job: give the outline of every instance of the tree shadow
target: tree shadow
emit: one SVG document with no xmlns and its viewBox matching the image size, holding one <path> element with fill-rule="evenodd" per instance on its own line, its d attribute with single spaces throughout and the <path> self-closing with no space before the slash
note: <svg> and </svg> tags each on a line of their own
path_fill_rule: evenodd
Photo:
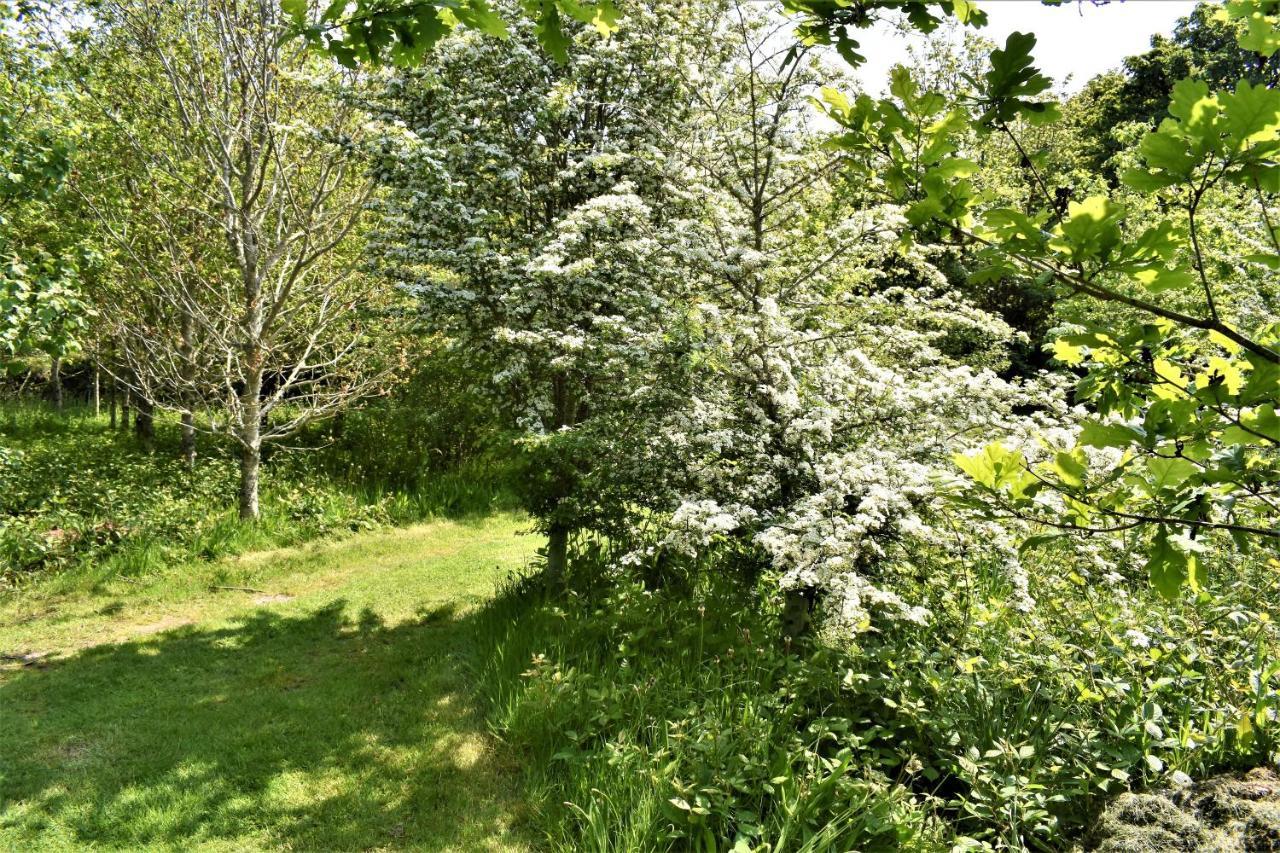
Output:
<svg viewBox="0 0 1280 853">
<path fill-rule="evenodd" d="M 11 673 L 0 682 L 0 840 L 33 846 L 53 835 L 76 846 L 133 847 L 215 843 L 310 850 L 487 848 L 518 845 L 519 808 L 513 768 L 502 767 L 486 748 L 484 722 L 468 693 L 472 619 L 446 607 L 420 613 L 417 620 L 388 627 L 372 610 L 352 616 L 340 601 L 297 617 L 258 610 L 221 629 L 192 626 L 123 643 L 93 647 L 39 669 Z"/>
</svg>

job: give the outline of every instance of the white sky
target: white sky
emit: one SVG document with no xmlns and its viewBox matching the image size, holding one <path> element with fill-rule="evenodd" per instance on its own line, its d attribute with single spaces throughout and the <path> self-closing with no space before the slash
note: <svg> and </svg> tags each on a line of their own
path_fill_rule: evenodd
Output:
<svg viewBox="0 0 1280 853">
<path fill-rule="evenodd" d="M 1016 31 L 1035 33 L 1038 40 L 1034 54 L 1039 68 L 1061 85 L 1071 76 L 1065 87 L 1070 92 L 1078 91 L 1094 75 L 1118 66 L 1124 57 L 1146 51 L 1152 34 L 1170 34 L 1176 20 L 1189 14 L 1195 5 L 1195 0 L 1126 0 L 1097 7 L 1088 2 L 1067 3 L 1059 7 L 1046 7 L 1037 0 L 978 0 L 978 6 L 988 14 L 989 24 L 977 32 L 1002 45 L 1009 33 Z M 880 93 L 884 90 L 889 68 L 906 60 L 906 39 L 884 24 L 862 33 L 862 51 L 869 61 L 856 74 L 870 92 Z"/>
</svg>

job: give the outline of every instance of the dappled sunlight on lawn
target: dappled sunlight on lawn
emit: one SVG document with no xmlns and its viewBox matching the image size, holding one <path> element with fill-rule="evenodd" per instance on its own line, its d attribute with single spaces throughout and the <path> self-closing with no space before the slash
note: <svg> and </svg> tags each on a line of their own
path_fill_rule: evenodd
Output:
<svg viewBox="0 0 1280 853">
<path fill-rule="evenodd" d="M 296 617 L 261 611 L 242 615 L 231 626 L 209 630 L 189 626 L 141 640 L 89 648 L 44 669 L 23 670 L 0 684 L 0 707 L 8 708 L 3 746 L 4 808 L 0 832 L 11 844 L 56 838 L 69 846 L 191 845 L 233 842 L 310 849 L 429 846 L 434 849 L 517 846 L 510 833 L 514 788 L 488 752 L 481 718 L 465 693 L 468 620 L 445 608 L 390 628 L 368 608 L 355 614 L 341 600 Z"/>
</svg>

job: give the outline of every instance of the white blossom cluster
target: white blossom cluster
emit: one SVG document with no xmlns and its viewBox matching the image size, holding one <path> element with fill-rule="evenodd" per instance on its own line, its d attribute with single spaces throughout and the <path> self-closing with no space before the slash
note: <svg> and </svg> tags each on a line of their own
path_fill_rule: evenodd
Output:
<svg viewBox="0 0 1280 853">
<path fill-rule="evenodd" d="M 425 326 L 494 364 L 493 385 L 528 448 L 543 449 L 565 486 L 535 511 L 591 526 L 634 546 L 623 566 L 669 557 L 699 560 L 726 547 L 758 557 L 781 591 L 814 591 L 830 627 L 866 631 L 882 618 L 927 622 L 929 610 L 905 592 L 921 561 L 958 553 L 1002 567 L 1009 606 L 1027 610 L 1034 605 L 1013 525 L 996 523 L 949 500 L 961 480 L 951 459 L 1001 436 L 1035 460 L 1073 443 L 1077 416 L 1055 379 L 1013 382 L 1000 378 L 1016 335 L 1006 323 L 966 302 L 942 271 L 950 249 L 903 242 L 904 211 L 888 204 L 845 204 L 830 181 L 829 154 L 815 149 L 805 128 L 809 110 L 804 67 L 762 72 L 747 66 L 764 52 L 721 56 L 690 32 L 683 12 L 658 4 L 638 10 L 618 37 L 573 52 L 568 67 L 548 62 L 525 31 L 504 44 L 468 36 L 446 39 L 431 70 L 396 77 L 380 103 L 383 150 L 378 231 L 372 236 L 378 265 L 417 297 Z M 751 74 L 765 74 L 768 98 L 749 98 Z M 1100 572 L 1111 554 L 1093 553 Z"/>
</svg>

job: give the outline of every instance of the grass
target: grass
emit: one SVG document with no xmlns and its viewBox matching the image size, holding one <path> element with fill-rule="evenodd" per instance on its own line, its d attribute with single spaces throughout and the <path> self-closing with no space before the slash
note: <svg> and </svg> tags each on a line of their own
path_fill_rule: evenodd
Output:
<svg viewBox="0 0 1280 853">
<path fill-rule="evenodd" d="M 507 573 L 524 567 L 537 543 L 518 516 L 502 515 L 467 522 L 445 521 L 160 571 L 134 584 L 120 577 L 68 595 L 31 589 L 0 605 L 0 653 L 48 653 L 47 664 L 0 670 L 0 849 L 344 849 L 517 850 L 525 848 L 517 771 L 496 757 L 472 692 L 475 608 Z"/>
<path fill-rule="evenodd" d="M 37 585 L 72 591 L 123 576 L 140 579 L 169 565 L 301 543 L 323 537 L 435 518 L 485 514 L 512 506 L 500 471 L 487 459 L 462 460 L 449 470 L 416 470 L 415 476 L 393 484 L 362 472 L 371 458 L 385 451 L 381 448 L 343 447 L 341 474 L 333 470 L 338 453 L 331 448 L 273 453 L 263 467 L 262 516 L 254 525 L 241 524 L 236 516 L 237 462 L 227 443 L 201 434 L 197 462 L 190 470 L 179 460 L 177 424 L 170 415 L 157 418 L 155 440 L 140 442 L 130 431 L 110 429 L 107 418 L 76 408 L 59 417 L 35 402 L 0 402 L 0 587 Z M 304 438 L 322 445 L 322 434 Z"/>
</svg>

